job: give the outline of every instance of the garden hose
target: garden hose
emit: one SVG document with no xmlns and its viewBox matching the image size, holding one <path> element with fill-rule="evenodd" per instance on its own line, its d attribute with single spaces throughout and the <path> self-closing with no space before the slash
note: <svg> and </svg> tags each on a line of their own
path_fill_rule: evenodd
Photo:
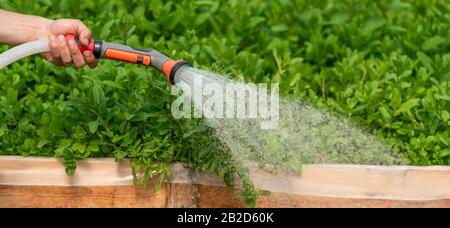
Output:
<svg viewBox="0 0 450 228">
<path fill-rule="evenodd" d="M 12 63 L 17 61 L 25 57 L 36 54 L 49 51 L 48 42 L 47 40 L 37 40 L 29 42 L 17 46 L 10 49 L 0 54 L 0 69 L 4 68 Z"/>
<path fill-rule="evenodd" d="M 74 40 L 76 41 L 81 52 L 88 50 L 92 52 L 97 59 L 107 59 L 116 60 L 154 67 L 160 71 L 166 76 L 170 83 L 174 84 L 175 82 L 174 77 L 176 72 L 183 66 L 190 66 L 192 65 L 183 60 L 173 60 L 153 49 L 141 49 L 119 44 L 106 42 L 101 40 L 91 40 L 88 46 L 81 45 L 77 37 L 73 35 L 66 35 L 66 40 Z M 36 40 L 15 47 L 8 50 L 0 55 L 0 69 L 1 69 L 18 60 L 31 55 L 49 51 L 48 42 L 47 40 Z"/>
<path fill-rule="evenodd" d="M 107 59 L 116 60 L 149 66 L 151 66 L 157 69 L 163 73 L 172 84 L 174 83 L 174 76 L 178 69 L 179 69 L 183 66 L 190 66 L 192 65 L 183 60 L 173 60 L 155 50 L 150 48 L 144 49 L 140 48 L 136 48 L 121 44 L 111 43 L 105 41 L 99 40 L 90 40 L 89 45 L 85 46 L 81 45 L 78 39 L 73 35 L 66 35 L 66 40 L 74 39 L 77 43 L 79 48 L 83 52 L 87 50 L 91 51 L 97 59 Z"/>
</svg>

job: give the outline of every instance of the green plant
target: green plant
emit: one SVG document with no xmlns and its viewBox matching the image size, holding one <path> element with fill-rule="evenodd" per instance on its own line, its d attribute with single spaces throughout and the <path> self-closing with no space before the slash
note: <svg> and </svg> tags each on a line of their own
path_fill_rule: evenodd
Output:
<svg viewBox="0 0 450 228">
<path fill-rule="evenodd" d="M 407 155 L 415 165 L 450 165 L 450 65 L 449 44 L 450 4 L 444 0 L 420 1 L 379 1 L 327 0 L 313 1 L 301 0 L 197 1 L 137 1 L 103 0 L 78 2 L 74 0 L 57 1 L 43 0 L 9 2 L 0 0 L 0 8 L 55 18 L 69 17 L 80 18 L 92 29 L 95 38 L 143 47 L 152 47 L 178 59 L 185 59 L 197 66 L 228 74 L 244 80 L 256 82 L 279 82 L 281 93 L 292 95 L 351 118 L 374 133 L 387 139 L 396 150 Z M 77 159 L 88 157 L 109 157 L 133 159 L 133 168 L 147 167 L 146 178 L 150 178 L 154 170 L 163 175 L 170 174 L 169 164 L 176 161 L 184 162 L 194 169 L 209 170 L 226 177 L 229 183 L 233 173 L 237 172 L 245 178 L 244 172 L 235 168 L 221 143 L 208 133 L 209 129 L 204 122 L 196 120 L 174 120 L 170 114 L 171 97 L 168 84 L 160 73 L 137 66 L 103 60 L 97 69 L 57 68 L 37 57 L 24 59 L 0 72 L 0 155 L 51 156 L 64 158 L 67 174 L 73 174 Z M 242 196 L 252 202 L 257 194 L 251 183 L 243 181 L 248 191 Z"/>
</svg>

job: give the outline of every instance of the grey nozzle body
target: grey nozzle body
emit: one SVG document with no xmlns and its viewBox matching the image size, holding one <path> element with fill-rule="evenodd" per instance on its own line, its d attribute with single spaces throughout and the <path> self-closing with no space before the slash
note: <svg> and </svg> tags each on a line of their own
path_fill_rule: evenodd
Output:
<svg viewBox="0 0 450 228">
<path fill-rule="evenodd" d="M 151 48 L 144 49 L 140 48 L 136 48 L 125 45 L 113 43 L 111 43 L 104 41 L 96 40 L 94 43 L 94 54 L 98 58 L 108 58 L 106 55 L 106 51 L 109 49 L 118 50 L 148 56 L 151 58 L 151 66 L 152 66 L 161 71 L 162 71 L 163 64 L 167 61 L 171 59 L 167 57 L 167 56 Z"/>
</svg>

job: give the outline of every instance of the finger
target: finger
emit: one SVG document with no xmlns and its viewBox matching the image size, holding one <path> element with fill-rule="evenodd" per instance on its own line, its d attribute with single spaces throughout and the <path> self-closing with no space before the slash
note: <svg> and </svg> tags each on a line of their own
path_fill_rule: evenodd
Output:
<svg viewBox="0 0 450 228">
<path fill-rule="evenodd" d="M 63 35 L 59 35 L 58 38 L 58 45 L 59 51 L 61 58 L 62 62 L 66 65 L 70 64 L 72 61 L 72 59 L 68 48 L 67 45 L 66 41 Z"/>
<path fill-rule="evenodd" d="M 47 60 L 51 62 L 52 62 L 54 58 L 53 57 L 50 52 L 43 52 L 45 53 L 41 53 L 41 57 L 42 56 Z"/>
<path fill-rule="evenodd" d="M 47 39 L 48 41 L 48 43 L 49 51 L 41 53 L 41 56 L 45 58 L 47 60 L 51 62 L 53 61 L 53 57 L 51 52 L 51 48 L 50 47 L 52 46 L 51 41 L 51 35 L 49 35 Z"/>
<path fill-rule="evenodd" d="M 72 60 L 76 67 L 81 68 L 85 63 L 84 57 L 80 51 L 78 46 L 74 40 L 69 40 L 68 43 L 69 49 L 72 59 Z"/>
<path fill-rule="evenodd" d="M 50 54 L 52 55 L 54 59 L 60 59 L 60 55 L 58 45 L 57 39 L 54 35 L 50 36 L 48 40 L 49 44 L 48 45 L 50 50 Z"/>
<path fill-rule="evenodd" d="M 86 62 L 89 66 L 91 68 L 95 68 L 97 66 L 98 62 L 98 61 L 92 53 L 93 52 L 87 51 L 86 50 L 83 54 L 84 57 Z"/>
<path fill-rule="evenodd" d="M 58 66 L 64 66 L 64 64 L 60 58 L 56 59 L 53 59 L 52 63 Z"/>
<path fill-rule="evenodd" d="M 60 58 L 54 58 L 54 56 L 49 52 L 45 52 L 47 53 L 41 53 L 42 56 L 48 61 L 54 64 L 55 65 L 59 66 L 63 66 L 63 64 Z"/>
<path fill-rule="evenodd" d="M 81 21 L 77 20 L 75 22 L 75 28 L 76 33 L 78 36 L 82 45 L 87 46 L 89 45 L 89 40 L 91 39 L 92 33 Z"/>
</svg>

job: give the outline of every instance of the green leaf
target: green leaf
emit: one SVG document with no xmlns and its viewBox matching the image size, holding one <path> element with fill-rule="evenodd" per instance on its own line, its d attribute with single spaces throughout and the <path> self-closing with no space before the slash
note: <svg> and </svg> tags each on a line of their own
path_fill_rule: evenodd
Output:
<svg viewBox="0 0 450 228">
<path fill-rule="evenodd" d="M 446 157 L 450 155 L 450 149 L 445 149 L 441 150 L 438 152 L 441 158 L 442 158 Z"/>
<path fill-rule="evenodd" d="M 102 87 L 98 84 L 100 83 L 95 82 L 93 86 L 91 88 L 91 97 L 94 104 L 97 109 L 101 109 L 105 103 L 105 96 Z"/>
<path fill-rule="evenodd" d="M 254 28 L 259 24 L 267 20 L 266 19 L 266 18 L 258 16 L 257 17 L 253 17 L 251 18 L 249 24 L 248 22 L 248 27 L 253 28 Z"/>
<path fill-rule="evenodd" d="M 436 49 L 447 40 L 440 36 L 435 36 L 430 38 L 423 43 L 422 47 L 425 51 L 429 51 L 435 49 Z"/>
<path fill-rule="evenodd" d="M 8 88 L 7 91 L 7 104 L 12 105 L 16 105 L 16 104 L 18 100 L 17 97 L 18 99 L 18 92 L 17 90 L 12 88 Z"/>
<path fill-rule="evenodd" d="M 338 12 L 332 16 L 331 24 L 332 23 L 338 25 L 340 25 L 344 23 L 350 19 L 351 15 L 352 14 L 347 11 L 340 11 Z"/>
<path fill-rule="evenodd" d="M 417 57 L 419 61 L 423 66 L 427 68 L 428 71 L 433 72 L 434 72 L 433 63 L 432 65 L 433 60 L 428 56 L 425 53 L 421 52 L 417 52 Z"/>
<path fill-rule="evenodd" d="M 445 111 L 442 111 L 441 116 L 442 120 L 445 122 L 449 120 L 450 120 L 450 114 L 447 110 L 443 110 Z"/>
<path fill-rule="evenodd" d="M 271 29 L 272 31 L 277 32 L 284 32 L 289 30 L 289 27 L 285 24 L 277 24 L 279 25 L 272 26 Z"/>
<path fill-rule="evenodd" d="M 102 28 L 100 33 L 100 37 L 109 37 L 107 36 L 111 33 L 111 29 L 116 22 L 116 20 L 112 20 L 108 21 L 102 25 Z"/>
<path fill-rule="evenodd" d="M 133 115 L 133 117 L 129 120 L 137 122 L 142 121 L 144 121 L 148 119 L 148 118 L 153 116 L 152 113 L 138 112 L 137 114 Z"/>
<path fill-rule="evenodd" d="M 124 159 L 126 157 L 126 153 L 122 151 L 116 151 L 115 155 L 115 159 L 119 161 Z"/>
<path fill-rule="evenodd" d="M 92 133 L 95 133 L 97 131 L 98 125 L 98 121 L 90 121 L 88 124 L 89 131 Z"/>
<path fill-rule="evenodd" d="M 303 62 L 303 58 L 299 57 L 295 58 L 293 58 L 290 62 L 289 64 L 292 65 L 298 64 L 302 62 Z"/>
<path fill-rule="evenodd" d="M 44 94 L 46 93 L 48 88 L 48 84 L 44 84 L 40 85 L 36 85 L 35 90 L 38 94 Z"/>
<path fill-rule="evenodd" d="M 392 97 L 389 105 L 395 110 L 399 108 L 400 108 L 402 101 L 402 96 L 399 90 L 395 88 L 392 93 Z"/>
<path fill-rule="evenodd" d="M 70 67 L 68 67 L 64 70 L 66 70 L 66 72 L 70 77 L 75 78 L 76 78 L 77 74 L 77 71 L 74 69 Z"/>
<path fill-rule="evenodd" d="M 99 147 L 97 141 L 91 141 L 87 147 L 86 150 L 90 152 L 97 152 L 99 151 Z"/>
<path fill-rule="evenodd" d="M 391 123 L 393 119 L 392 118 L 392 117 L 388 111 L 385 107 L 380 107 L 379 110 L 384 121 L 389 122 L 387 123 Z"/>
<path fill-rule="evenodd" d="M 43 139 L 39 141 L 37 146 L 39 147 L 37 148 L 41 148 L 51 142 L 49 141 L 51 140 Z"/>
<path fill-rule="evenodd" d="M 64 159 L 64 164 L 63 162 L 65 169 L 66 175 L 69 176 L 74 176 L 77 165 L 75 160 L 69 159 L 68 160 Z"/>
<path fill-rule="evenodd" d="M 398 129 L 396 132 L 401 135 L 408 135 L 409 131 L 407 129 L 401 128 L 402 129 Z"/>
<path fill-rule="evenodd" d="M 82 115 L 86 115 L 88 113 L 89 109 L 88 105 L 84 102 L 79 100 L 73 100 L 65 102 L 65 104 L 71 107 L 75 107 Z"/>
<path fill-rule="evenodd" d="M 112 139 L 110 140 L 114 143 L 117 143 L 118 142 L 124 138 L 124 136 L 114 135 Z"/>
<path fill-rule="evenodd" d="M 127 32 L 127 39 L 129 39 L 133 34 L 136 29 L 136 25 L 132 25 L 131 27 Z"/>
<path fill-rule="evenodd" d="M 122 90 L 126 89 L 119 83 L 112 81 L 108 80 L 104 80 L 103 82 L 102 80 L 102 84 L 108 87 L 116 88 Z"/>
<path fill-rule="evenodd" d="M 71 147 L 71 149 L 79 152 L 84 153 L 86 148 L 85 145 L 78 143 L 74 143 Z"/>
<path fill-rule="evenodd" d="M 412 6 L 409 3 L 397 1 L 395 1 L 391 3 L 388 8 L 388 12 L 390 13 L 406 9 L 410 8 Z"/>
<path fill-rule="evenodd" d="M 412 115 L 411 113 L 411 109 L 420 105 L 420 99 L 416 98 L 412 98 L 414 99 L 411 99 L 402 104 L 399 109 L 395 112 L 396 114 L 394 115 L 399 115 L 401 113 L 406 114 L 410 116 Z"/>
<path fill-rule="evenodd" d="M 11 77 L 13 77 L 12 80 L 12 84 L 13 86 L 18 85 L 21 79 L 20 75 L 16 74 L 15 74 Z"/>
<path fill-rule="evenodd" d="M 210 13 L 204 13 L 200 15 L 199 15 L 194 22 L 194 25 L 198 26 L 204 23 L 205 23 L 205 22 L 209 17 L 210 19 Z"/>
</svg>

